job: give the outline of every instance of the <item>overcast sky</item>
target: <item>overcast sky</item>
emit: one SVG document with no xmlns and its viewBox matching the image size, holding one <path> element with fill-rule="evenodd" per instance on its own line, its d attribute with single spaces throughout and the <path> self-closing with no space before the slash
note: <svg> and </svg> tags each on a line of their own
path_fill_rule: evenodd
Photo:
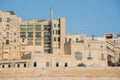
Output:
<svg viewBox="0 0 120 80">
<path fill-rule="evenodd" d="M 35 19 L 45 19 L 49 20 L 50 18 L 50 8 L 51 6 L 53 11 L 54 17 L 54 19 L 58 19 L 58 18 L 62 17 L 66 18 L 66 32 L 70 34 L 78 34 L 83 33 L 89 36 L 92 34 L 96 35 L 97 36 L 102 36 L 106 33 L 113 33 L 115 34 L 120 33 L 120 0 L 0 0 L 0 10 L 3 11 L 7 11 L 11 10 L 15 12 L 16 15 L 20 17 L 24 20 Z"/>
</svg>

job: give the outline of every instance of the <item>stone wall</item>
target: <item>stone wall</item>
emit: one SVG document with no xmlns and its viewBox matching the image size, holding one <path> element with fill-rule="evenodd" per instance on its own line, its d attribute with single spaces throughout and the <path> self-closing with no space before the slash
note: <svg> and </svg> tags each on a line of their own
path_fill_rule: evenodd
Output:
<svg viewBox="0 0 120 80">
<path fill-rule="evenodd" d="M 0 80 L 120 80 L 120 68 L 109 68 L 105 69 L 101 68 L 93 68 L 95 69 L 91 68 L 13 68 L 9 69 L 5 68 L 7 69 L 0 69 Z"/>
</svg>

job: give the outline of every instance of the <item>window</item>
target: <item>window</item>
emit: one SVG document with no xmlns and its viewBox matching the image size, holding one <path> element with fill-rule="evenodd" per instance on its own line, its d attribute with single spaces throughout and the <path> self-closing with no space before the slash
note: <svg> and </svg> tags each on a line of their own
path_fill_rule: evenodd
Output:
<svg viewBox="0 0 120 80">
<path fill-rule="evenodd" d="M 24 67 L 26 67 L 26 64 L 24 62 Z"/>
<path fill-rule="evenodd" d="M 26 32 L 20 32 L 20 37 L 22 38 L 26 37 Z"/>
<path fill-rule="evenodd" d="M 33 39 L 28 39 L 28 44 L 33 44 Z"/>
<path fill-rule="evenodd" d="M 78 42 L 78 40 L 80 39 L 76 38 L 76 42 Z"/>
<path fill-rule="evenodd" d="M 6 44 L 9 44 L 9 40 L 6 40 Z"/>
<path fill-rule="evenodd" d="M 60 24 L 58 24 L 58 27 L 60 27 Z"/>
<path fill-rule="evenodd" d="M 41 37 L 41 32 L 36 32 L 36 36 L 37 38 Z"/>
<path fill-rule="evenodd" d="M 7 32 L 6 35 L 7 39 L 9 36 L 9 32 Z"/>
<path fill-rule="evenodd" d="M 16 35 L 16 32 L 14 32 L 14 35 Z"/>
<path fill-rule="evenodd" d="M 27 30 L 33 30 L 33 25 L 27 25 Z"/>
<path fill-rule="evenodd" d="M 33 66 L 36 67 L 37 67 L 37 62 L 34 62 Z"/>
<path fill-rule="evenodd" d="M 71 42 L 71 39 L 69 39 L 69 42 Z"/>
<path fill-rule="evenodd" d="M 46 67 L 49 67 L 49 62 L 46 62 Z"/>
<path fill-rule="evenodd" d="M 60 30 L 58 30 L 58 34 L 60 35 Z"/>
<path fill-rule="evenodd" d="M 59 63 L 57 61 L 56 63 L 56 67 L 59 67 Z"/>
<path fill-rule="evenodd" d="M 2 22 L 2 18 L 0 18 L 0 22 Z"/>
<path fill-rule="evenodd" d="M 26 30 L 26 25 L 20 25 L 20 30 Z"/>
<path fill-rule="evenodd" d="M 10 66 L 12 65 L 8 64 L 8 68 L 12 67 Z"/>
<path fill-rule="evenodd" d="M 56 41 L 56 37 L 54 37 L 54 41 Z"/>
<path fill-rule="evenodd" d="M 6 30 L 9 30 L 9 25 L 6 25 Z"/>
<path fill-rule="evenodd" d="M 16 39 L 14 39 L 14 43 L 16 43 Z"/>
<path fill-rule="evenodd" d="M 26 41 L 24 40 L 26 39 L 22 39 L 22 42 Z"/>
<path fill-rule="evenodd" d="M 7 18 L 7 22 L 10 22 L 12 20 L 9 18 Z"/>
<path fill-rule="evenodd" d="M 36 39 L 36 45 L 41 44 L 41 39 Z"/>
<path fill-rule="evenodd" d="M 90 44 L 88 44 L 89 49 L 90 48 Z"/>
<path fill-rule="evenodd" d="M 75 53 L 75 58 L 79 60 L 82 60 L 82 53 L 78 51 L 78 52 Z"/>
<path fill-rule="evenodd" d="M 44 30 L 50 30 L 50 29 L 49 25 L 44 25 Z"/>
<path fill-rule="evenodd" d="M 33 37 L 33 32 L 28 32 L 28 37 Z"/>
<path fill-rule="evenodd" d="M 53 34 L 57 34 L 57 30 L 53 30 Z"/>
<path fill-rule="evenodd" d="M 87 59 L 90 59 L 88 60 L 92 59 L 91 53 L 89 51 Z"/>
<path fill-rule="evenodd" d="M 66 61 L 65 66 L 66 67 L 68 67 L 68 63 Z"/>
<path fill-rule="evenodd" d="M 20 66 L 20 64 L 17 64 L 18 69 Z"/>
<path fill-rule="evenodd" d="M 6 66 L 2 65 L 2 69 L 3 68 Z"/>
<path fill-rule="evenodd" d="M 56 27 L 56 24 L 54 24 L 54 27 Z"/>
<path fill-rule="evenodd" d="M 103 45 L 101 45 L 101 48 L 103 48 Z"/>
<path fill-rule="evenodd" d="M 44 37 L 47 38 L 51 36 L 51 33 L 49 32 L 44 32 Z"/>
<path fill-rule="evenodd" d="M 36 30 L 41 30 L 41 25 L 36 25 Z"/>
<path fill-rule="evenodd" d="M 60 37 L 58 37 L 58 41 L 60 41 Z"/>
</svg>

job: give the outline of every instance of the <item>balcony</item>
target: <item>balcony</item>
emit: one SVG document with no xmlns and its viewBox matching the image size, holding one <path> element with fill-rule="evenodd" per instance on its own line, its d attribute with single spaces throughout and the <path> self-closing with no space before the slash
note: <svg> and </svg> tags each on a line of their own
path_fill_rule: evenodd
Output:
<svg viewBox="0 0 120 80">
<path fill-rule="evenodd" d="M 35 41 L 36 45 L 42 44 L 41 43 L 41 39 L 36 39 L 36 43 Z"/>
<path fill-rule="evenodd" d="M 36 32 L 36 38 L 40 38 L 41 36 L 41 32 Z"/>
<path fill-rule="evenodd" d="M 28 39 L 28 44 L 31 45 L 33 44 L 33 39 Z"/>
<path fill-rule="evenodd" d="M 33 30 L 33 25 L 27 25 L 27 30 L 29 31 Z"/>
<path fill-rule="evenodd" d="M 22 31 L 26 31 L 27 30 L 26 25 L 20 25 L 20 30 Z"/>
<path fill-rule="evenodd" d="M 36 25 L 36 31 L 37 31 L 41 30 L 41 25 Z"/>
<path fill-rule="evenodd" d="M 28 32 L 28 38 L 29 38 L 33 37 L 33 32 Z"/>
<path fill-rule="evenodd" d="M 51 40 L 44 40 L 44 44 L 50 44 Z"/>
<path fill-rule="evenodd" d="M 44 25 L 44 30 L 46 30 L 50 31 L 50 29 L 49 25 Z"/>
</svg>

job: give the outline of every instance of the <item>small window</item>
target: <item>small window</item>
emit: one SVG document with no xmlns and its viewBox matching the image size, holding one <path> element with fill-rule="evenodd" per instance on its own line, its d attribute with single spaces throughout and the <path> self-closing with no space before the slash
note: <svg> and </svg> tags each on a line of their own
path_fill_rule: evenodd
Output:
<svg viewBox="0 0 120 80">
<path fill-rule="evenodd" d="M 89 51 L 87 59 L 90 60 L 92 59 L 91 53 Z"/>
<path fill-rule="evenodd" d="M 60 27 L 60 24 L 58 24 L 58 27 Z"/>
<path fill-rule="evenodd" d="M 58 30 L 58 34 L 60 35 L 60 30 Z"/>
<path fill-rule="evenodd" d="M 24 67 L 26 67 L 26 64 L 24 62 Z"/>
<path fill-rule="evenodd" d="M 0 22 L 2 22 L 2 18 L 0 18 Z"/>
<path fill-rule="evenodd" d="M 14 43 L 16 43 L 16 39 L 14 39 Z"/>
<path fill-rule="evenodd" d="M 10 22 L 12 20 L 9 18 L 7 18 L 7 22 Z"/>
<path fill-rule="evenodd" d="M 76 38 L 76 42 L 78 42 L 78 38 Z"/>
<path fill-rule="evenodd" d="M 9 36 L 9 32 L 7 32 L 6 35 L 7 39 Z"/>
<path fill-rule="evenodd" d="M 56 41 L 56 37 L 55 36 L 54 41 Z"/>
<path fill-rule="evenodd" d="M 76 52 L 75 54 L 75 58 L 79 60 L 82 60 L 82 53 L 80 52 Z"/>
<path fill-rule="evenodd" d="M 58 37 L 58 41 L 60 41 L 60 37 Z"/>
<path fill-rule="evenodd" d="M 2 69 L 3 68 L 6 66 L 2 65 Z"/>
<path fill-rule="evenodd" d="M 18 69 L 20 66 L 20 64 L 17 64 Z"/>
<path fill-rule="evenodd" d="M 53 34 L 57 34 L 57 30 L 53 30 Z"/>
<path fill-rule="evenodd" d="M 101 48 L 103 48 L 103 45 L 101 45 Z"/>
<path fill-rule="evenodd" d="M 68 63 L 66 61 L 65 66 L 66 67 L 68 67 Z"/>
<path fill-rule="evenodd" d="M 71 42 L 71 38 L 70 37 L 69 42 Z"/>
<path fill-rule="evenodd" d="M 59 67 L 59 63 L 57 61 L 56 66 L 57 67 Z"/>
<path fill-rule="evenodd" d="M 9 40 L 6 40 L 6 44 L 9 44 Z"/>
<path fill-rule="evenodd" d="M 90 48 L 90 44 L 88 44 L 89 49 Z"/>
<path fill-rule="evenodd" d="M 36 67 L 37 67 L 37 62 L 34 62 L 33 66 Z"/>
<path fill-rule="evenodd" d="M 46 62 L 46 67 L 49 67 L 49 62 Z"/>
<path fill-rule="evenodd" d="M 56 24 L 54 24 L 54 27 L 56 27 Z"/>
<path fill-rule="evenodd" d="M 16 32 L 14 32 L 14 35 L 16 35 Z"/>
<path fill-rule="evenodd" d="M 22 39 L 22 42 L 24 42 L 24 39 Z"/>
<path fill-rule="evenodd" d="M 9 64 L 8 67 L 9 68 L 12 66 Z"/>
</svg>

